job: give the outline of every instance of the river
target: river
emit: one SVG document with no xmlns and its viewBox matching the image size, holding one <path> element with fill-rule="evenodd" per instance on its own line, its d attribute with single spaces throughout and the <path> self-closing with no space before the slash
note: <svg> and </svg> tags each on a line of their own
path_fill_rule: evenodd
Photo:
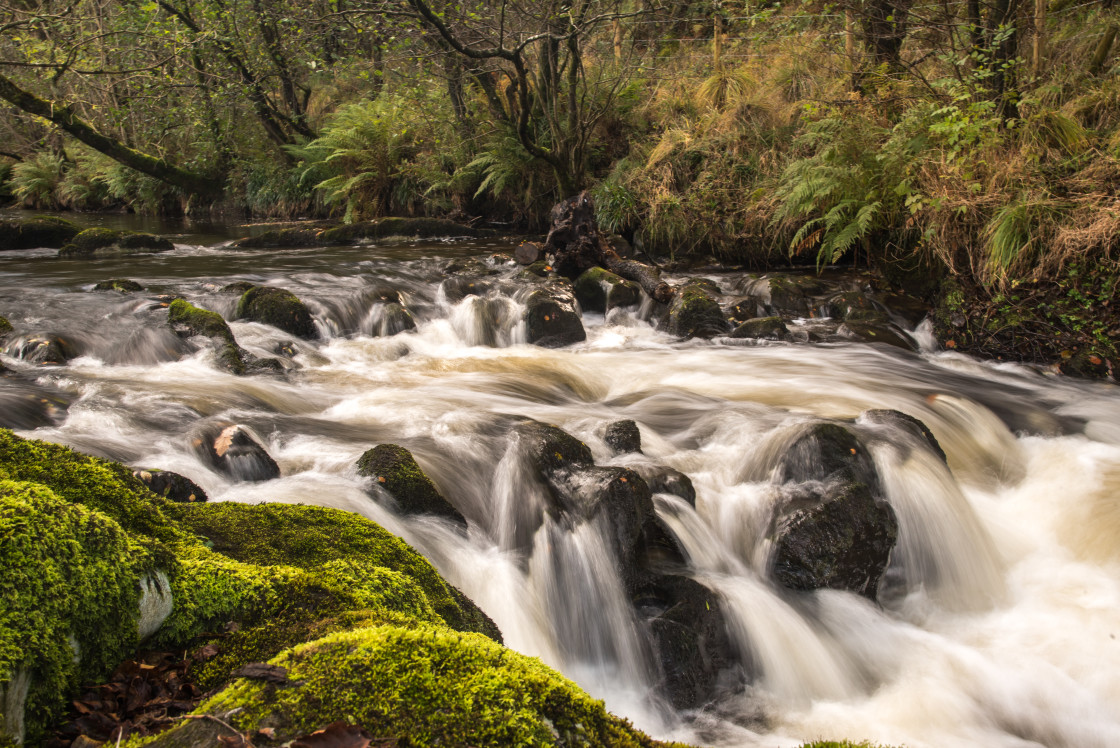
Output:
<svg viewBox="0 0 1120 748">
<path fill-rule="evenodd" d="M 161 255 L 68 261 L 51 250 L 0 252 L 0 311 L 19 332 L 55 333 L 72 342 L 78 355 L 65 366 L 34 366 L 5 354 L 0 360 L 18 376 L 0 379 L 1 389 L 35 385 L 69 403 L 53 424 L 17 432 L 134 465 L 179 471 L 220 501 L 314 503 L 361 513 L 405 538 L 494 619 L 512 648 L 544 659 L 651 734 L 715 746 L 795 746 L 805 739 L 847 738 L 914 747 L 1120 746 L 1120 393 L 1114 385 L 1078 381 L 1022 366 L 981 362 L 937 348 L 920 330 L 921 352 L 850 342 L 807 344 L 730 340 L 679 340 L 654 328 L 639 308 L 583 315 L 588 340 L 556 350 L 524 345 L 515 293 L 486 306 L 474 295 L 452 304 L 439 289 L 447 260 L 510 250 L 508 242 L 473 242 L 348 248 L 234 251 L 220 244 L 183 244 Z M 635 611 L 623 598 L 609 550 L 591 525 L 544 525 L 525 543 L 520 511 L 535 491 L 508 456 L 509 435 L 496 426 L 509 414 L 557 425 L 587 443 L 599 465 L 668 465 L 692 478 L 696 507 L 666 493 L 655 496 L 655 510 L 685 551 L 691 576 L 721 596 L 730 635 L 751 660 L 755 679 L 702 710 L 675 711 L 650 694 L 654 671 Z M 792 429 L 822 419 L 844 422 L 868 444 L 900 529 L 879 605 L 849 592 L 783 592 L 768 579 L 767 521 L 782 488 L 765 469 Z M 211 350 L 187 345 L 170 332 L 159 296 L 170 293 L 231 317 L 237 297 L 219 293 L 222 285 L 243 280 L 290 289 L 310 306 L 322 339 L 297 342 L 283 373 L 234 376 L 217 369 Z M 439 519 L 402 517 L 374 497 L 354 462 L 367 448 L 386 441 L 407 447 L 470 524 L 466 534 Z M 234 482 L 200 459 L 189 444 L 191 430 L 208 418 L 248 425 L 279 464 L 283 477 L 263 482 Z M 927 424 L 948 456 L 948 467 L 927 451 L 909 449 L 861 413 L 883 408 L 900 410 Z M 388 285 L 398 290 L 419 324 L 415 332 L 374 338 L 376 289 Z M 292 336 L 256 322 L 232 321 L 238 343 L 260 357 L 272 356 Z M 622 418 L 639 424 L 642 454 L 614 455 L 604 441 L 603 427 Z M 137 280 L 144 293 L 92 292 L 93 283 L 118 276 Z M 214 241 L 217 231 L 184 232 L 176 241 Z M 712 275 L 724 287 L 736 279 Z"/>
</svg>

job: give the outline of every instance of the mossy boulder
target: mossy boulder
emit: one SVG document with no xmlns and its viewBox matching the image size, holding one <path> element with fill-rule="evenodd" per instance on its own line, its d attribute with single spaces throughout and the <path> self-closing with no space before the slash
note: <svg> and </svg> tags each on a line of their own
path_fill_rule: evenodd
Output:
<svg viewBox="0 0 1120 748">
<path fill-rule="evenodd" d="M 274 728 L 274 740 L 283 743 L 339 720 L 359 725 L 373 735 L 415 746 L 502 746 L 527 745 L 631 747 L 660 745 L 623 721 L 605 712 L 604 706 L 538 660 L 513 652 L 475 634 L 458 634 L 438 627 L 421 625 L 410 628 L 388 625 L 337 633 L 283 653 L 271 662 L 287 675 L 287 683 L 274 684 L 248 679 L 239 680 L 200 706 L 199 713 L 230 715 L 234 727 L 247 731 L 264 724 Z M 149 742 L 147 746 L 192 746 L 213 745 L 219 733 L 209 720 L 190 720 Z"/>
<path fill-rule="evenodd" d="M 527 299 L 524 317 L 526 333 L 526 342 L 535 345 L 552 348 L 566 346 L 586 339 L 586 332 L 576 308 L 574 296 L 563 288 L 547 287 L 533 291 Z"/>
<path fill-rule="evenodd" d="M 574 282 L 574 293 L 583 310 L 604 313 L 615 307 L 623 307 L 637 304 L 641 298 L 641 289 L 636 283 L 626 280 L 611 272 L 600 267 L 592 267 L 582 273 Z"/>
<path fill-rule="evenodd" d="M 239 239 L 232 243 L 232 247 L 249 249 L 258 248 L 308 247 L 317 246 L 325 246 L 325 242 L 321 237 L 324 228 L 311 226 L 312 227 L 289 227 L 270 231 L 266 231 L 256 235 Z"/>
<path fill-rule="evenodd" d="M 753 298 L 746 298 L 734 302 L 727 307 L 726 311 L 726 315 L 730 323 L 737 326 L 744 322 L 755 318 L 759 316 L 760 306 L 757 300 Z"/>
<path fill-rule="evenodd" d="M 0 342 L 6 339 L 9 335 L 13 333 L 14 329 L 8 319 L 0 315 Z"/>
<path fill-rule="evenodd" d="M 7 341 L 4 352 L 13 357 L 33 364 L 50 365 L 63 365 L 80 354 L 80 349 L 74 342 L 63 336 L 47 334 L 31 334 L 14 337 Z"/>
<path fill-rule="evenodd" d="M 161 252 L 173 250 L 175 246 L 170 240 L 150 234 L 126 231 L 98 227 L 83 230 L 71 239 L 69 243 L 60 249 L 58 256 L 72 258 L 98 256 L 106 254 L 125 254 L 147 252 Z"/>
<path fill-rule="evenodd" d="M 144 290 L 143 286 L 136 282 L 129 279 L 113 279 L 97 283 L 94 287 L 93 291 L 114 291 L 122 293 L 139 292 Z"/>
<path fill-rule="evenodd" d="M 219 366 L 233 374 L 240 375 L 245 374 L 248 355 L 238 344 L 227 322 L 216 312 L 199 308 L 182 299 L 174 299 L 169 305 L 168 323 L 174 331 L 182 337 L 198 336 L 210 338 L 214 345 Z"/>
<path fill-rule="evenodd" d="M 289 291 L 271 287 L 254 286 L 243 294 L 238 303 L 236 313 L 238 317 L 273 326 L 297 337 L 309 340 L 317 339 L 319 334 L 309 310 L 305 304 Z"/>
<path fill-rule="evenodd" d="M 26 220 L 0 221 L 0 251 L 7 250 L 42 248 L 61 248 L 81 232 L 81 228 L 77 224 L 61 218 L 42 216 L 37 216 Z"/>
<path fill-rule="evenodd" d="M 230 283 L 220 288 L 219 293 L 226 294 L 235 294 L 239 297 L 256 286 L 257 285 L 247 281 L 235 281 L 237 282 Z"/>
<path fill-rule="evenodd" d="M 747 319 L 730 332 L 730 337 L 735 338 L 767 339 L 776 340 L 784 339 L 789 335 L 789 331 L 782 319 L 776 316 Z"/>
<path fill-rule="evenodd" d="M 640 431 L 635 421 L 631 420 L 620 420 L 609 424 L 606 428 L 603 439 L 615 454 L 640 453 L 641 449 Z"/>
<path fill-rule="evenodd" d="M 462 237 L 477 238 L 493 236 L 495 232 L 466 226 L 444 219 L 418 217 L 416 218 L 388 217 L 377 220 L 350 224 L 329 229 L 323 232 L 322 239 L 325 243 L 337 245 L 358 244 L 366 241 L 391 237 L 414 238 L 441 238 Z"/>
<path fill-rule="evenodd" d="M 828 284 L 813 276 L 794 274 L 772 275 L 766 279 L 765 289 L 761 296 L 764 304 L 775 311 L 793 315 L 805 316 L 813 312 L 818 303 L 815 297 L 825 293 L 829 290 Z"/>
<path fill-rule="evenodd" d="M 400 509 L 407 514 L 434 514 L 464 525 L 466 521 L 462 514 L 445 499 L 431 480 L 423 471 L 408 450 L 393 444 L 383 444 L 366 451 L 359 459 L 357 465 L 359 474 L 372 479 L 393 497 Z"/>
<path fill-rule="evenodd" d="M 858 291 L 845 291 L 829 297 L 822 309 L 827 315 L 841 320 L 866 321 L 885 320 L 886 316 L 880 307 L 865 293 Z"/>
<path fill-rule="evenodd" d="M 252 431 L 243 425 L 220 421 L 203 424 L 191 436 L 191 444 L 197 455 L 216 470 L 237 481 L 265 481 L 280 477 L 280 468 L 260 443 Z"/>
<path fill-rule="evenodd" d="M 474 276 L 455 276 L 442 281 L 439 292 L 448 303 L 455 304 L 470 295 L 485 296 L 496 287 L 496 283 Z"/>
<path fill-rule="evenodd" d="M 696 337 L 709 338 L 728 333 L 729 325 L 718 302 L 714 297 L 711 286 L 699 281 L 691 281 L 677 290 L 677 294 L 660 324 L 660 328 L 673 335 L 687 338 Z"/>
</svg>

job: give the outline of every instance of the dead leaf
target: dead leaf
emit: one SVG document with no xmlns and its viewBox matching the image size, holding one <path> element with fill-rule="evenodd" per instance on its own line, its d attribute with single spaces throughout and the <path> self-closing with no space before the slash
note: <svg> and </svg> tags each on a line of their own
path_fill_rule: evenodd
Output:
<svg viewBox="0 0 1120 748">
<path fill-rule="evenodd" d="M 295 739 L 291 744 L 291 748 L 368 748 L 372 740 L 372 736 L 365 730 L 358 726 L 339 721 L 331 724 L 325 728 Z"/>
<path fill-rule="evenodd" d="M 218 457 L 223 457 L 229 449 L 240 427 L 237 425 L 231 425 L 224 429 L 214 441 L 214 451 Z"/>
</svg>

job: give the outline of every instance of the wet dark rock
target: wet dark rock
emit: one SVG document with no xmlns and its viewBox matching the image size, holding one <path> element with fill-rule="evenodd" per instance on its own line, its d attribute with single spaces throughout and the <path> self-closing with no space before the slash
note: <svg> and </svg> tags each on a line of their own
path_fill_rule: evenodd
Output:
<svg viewBox="0 0 1120 748">
<path fill-rule="evenodd" d="M 1058 369 L 1064 375 L 1090 379 L 1105 379 L 1109 377 L 1112 369 L 1108 357 L 1090 349 L 1082 349 L 1063 359 L 1059 362 Z"/>
<path fill-rule="evenodd" d="M 457 303 L 469 295 L 486 296 L 495 286 L 495 282 L 487 281 L 477 277 L 466 276 L 450 277 L 443 281 L 441 288 L 443 295 L 447 302 L 453 304 Z"/>
<path fill-rule="evenodd" d="M 624 259 L 634 258 L 635 254 L 634 248 L 629 241 L 619 234 L 609 234 L 602 237 L 608 246 L 616 252 L 618 256 Z"/>
<path fill-rule="evenodd" d="M 169 240 L 151 234 L 117 230 L 99 227 L 84 230 L 72 238 L 70 242 L 59 250 L 59 257 L 77 258 L 119 253 L 125 254 L 147 252 L 161 252 L 173 250 L 175 245 Z"/>
<path fill-rule="evenodd" d="M 273 350 L 274 353 L 285 358 L 291 359 L 299 354 L 299 347 L 293 341 L 283 341 L 276 344 Z"/>
<path fill-rule="evenodd" d="M 774 548 L 771 560 L 774 579 L 782 586 L 801 591 L 826 588 L 852 591 L 874 600 L 898 533 L 897 519 L 889 504 L 880 497 L 880 481 L 873 462 L 866 449 L 853 433 L 839 424 L 819 423 L 813 425 L 794 441 L 783 456 L 777 472 L 778 481 L 787 485 L 788 494 L 776 507 L 770 533 Z"/>
<path fill-rule="evenodd" d="M 683 499 L 691 506 L 695 506 L 696 500 L 696 492 L 691 480 L 683 473 L 673 468 L 666 466 L 657 466 L 639 465 L 634 468 L 648 484 L 652 493 L 659 493 L 670 494 Z"/>
<path fill-rule="evenodd" d="M 279 359 L 274 357 L 268 357 L 260 358 L 243 352 L 247 373 L 282 373 L 286 371 L 288 367 Z"/>
<path fill-rule="evenodd" d="M 416 329 L 416 323 L 411 313 L 399 302 L 377 304 L 374 311 L 372 327 L 370 334 L 374 336 L 388 337 L 403 332 Z"/>
<path fill-rule="evenodd" d="M 174 332 L 181 337 L 199 336 L 209 338 L 216 347 L 217 361 L 220 366 L 233 374 L 242 375 L 246 373 L 246 360 L 248 355 L 238 344 L 226 321 L 216 312 L 199 308 L 182 299 L 175 299 L 169 303 L 168 322 Z"/>
<path fill-rule="evenodd" d="M 574 297 L 564 290 L 549 287 L 533 291 L 526 303 L 525 319 L 527 343 L 550 348 L 561 347 L 585 340 L 586 334 L 579 315 L 576 310 Z"/>
<path fill-rule="evenodd" d="M 942 462 L 947 463 L 947 457 L 933 433 L 923 422 L 916 418 L 900 411 L 889 409 L 875 409 L 862 412 L 861 417 L 870 423 L 889 426 L 905 430 L 925 441 Z"/>
<path fill-rule="evenodd" d="M 610 527 L 615 551 L 619 559 L 624 585 L 632 587 L 639 575 L 638 560 L 642 550 L 643 531 L 648 521 L 654 518 L 652 496 L 647 485 L 635 471 L 621 467 L 587 466 L 560 474 L 553 474 L 551 483 L 557 504 L 551 509 L 562 517 L 566 515 L 589 520 L 602 515 Z"/>
<path fill-rule="evenodd" d="M 556 426 L 526 419 L 514 425 L 512 431 L 522 450 L 538 470 L 547 475 L 556 470 L 590 466 L 594 463 L 591 452 L 587 445 Z"/>
<path fill-rule="evenodd" d="M 746 338 L 780 340 L 785 339 L 790 332 L 780 317 L 772 316 L 746 320 L 729 333 L 731 338 Z"/>
<path fill-rule="evenodd" d="M 647 613 L 656 613 L 646 620 L 661 667 L 661 690 L 676 709 L 698 708 L 711 701 L 723 691 L 740 685 L 745 679 L 739 656 L 729 634 L 720 596 L 697 582 L 684 576 L 666 575 L 657 579 L 636 601 Z"/>
<path fill-rule="evenodd" d="M 478 257 L 468 257 L 451 260 L 442 267 L 442 273 L 449 275 L 461 275 L 485 277 L 499 275 L 504 270 Z"/>
<path fill-rule="evenodd" d="M 238 281 L 226 285 L 221 288 L 219 292 L 223 294 L 235 294 L 239 296 L 256 287 L 256 285 L 247 281 Z"/>
<path fill-rule="evenodd" d="M 298 226 L 266 231 L 259 234 L 234 241 L 231 246 L 235 248 L 268 248 L 325 246 L 326 242 L 321 237 L 324 228 L 320 226 Z"/>
<path fill-rule="evenodd" d="M 79 348 L 71 341 L 59 335 L 41 334 L 18 335 L 9 339 L 3 351 L 8 355 L 32 364 L 49 365 L 62 365 L 81 354 Z"/>
<path fill-rule="evenodd" d="M 762 300 L 773 309 L 780 312 L 803 316 L 811 313 L 817 304 L 814 297 L 827 292 L 828 286 L 825 282 L 810 276 L 793 274 L 769 276 Z"/>
<path fill-rule="evenodd" d="M 203 425 L 196 430 L 191 442 L 197 454 L 216 470 L 235 480 L 255 482 L 278 478 L 281 474 L 277 464 L 246 426 L 226 422 L 218 422 Z"/>
<path fill-rule="evenodd" d="M 9 250 L 44 248 L 60 249 L 81 232 L 81 227 L 65 219 L 45 216 L 37 216 L 26 220 L 0 221 L 0 251 Z"/>
<path fill-rule="evenodd" d="M 0 316 L 0 342 L 2 342 L 15 331 L 7 318 Z"/>
<path fill-rule="evenodd" d="M 691 281 L 679 289 L 666 315 L 660 323 L 660 327 L 671 334 L 686 338 L 697 337 L 708 338 L 727 333 L 729 325 L 719 304 L 713 296 L 712 283 L 704 279 Z"/>
<path fill-rule="evenodd" d="M 156 469 L 133 470 L 133 475 L 155 493 L 171 501 L 178 503 L 208 502 L 208 496 L 202 488 L 188 478 L 173 472 Z"/>
<path fill-rule="evenodd" d="M 867 294 L 857 291 L 845 291 L 830 297 L 822 309 L 827 315 L 841 320 L 858 319 L 866 315 L 860 313 L 873 312 L 877 314 L 881 314 L 878 307 Z"/>
<path fill-rule="evenodd" d="M 408 450 L 394 444 L 383 444 L 366 451 L 359 459 L 357 465 L 359 474 L 374 480 L 395 499 L 401 510 L 407 514 L 434 514 L 464 525 L 466 521 L 462 514 L 445 499 L 431 480 L 423 471 Z"/>
<path fill-rule="evenodd" d="M 539 282 L 543 280 L 556 277 L 552 267 L 542 260 L 522 269 L 515 277 L 518 281 Z"/>
<path fill-rule="evenodd" d="M 738 325 L 745 321 L 753 319 L 759 316 L 760 310 L 760 306 L 757 300 L 753 298 L 747 298 L 736 301 L 726 308 L 726 316 L 733 325 Z"/>
<path fill-rule="evenodd" d="M 897 332 L 889 326 L 880 324 L 851 321 L 847 321 L 837 329 L 837 333 L 843 337 L 870 343 L 881 343 L 911 351 L 916 349 L 914 343 L 907 337 Z"/>
<path fill-rule="evenodd" d="M 539 243 L 533 242 L 523 242 L 514 250 L 514 260 L 519 264 L 525 266 L 532 266 L 543 258 L 543 248 Z"/>
<path fill-rule="evenodd" d="M 641 300 L 641 289 L 635 282 L 628 281 L 609 271 L 599 267 L 593 267 L 583 272 L 574 282 L 574 293 L 584 311 L 599 312 L 604 313 L 616 307 L 632 306 Z"/>
<path fill-rule="evenodd" d="M 238 317 L 266 324 L 280 329 L 292 335 L 309 340 L 317 339 L 319 335 L 307 306 L 292 293 L 284 289 L 262 286 L 254 286 L 243 294 L 238 303 L 236 313 Z"/>
<path fill-rule="evenodd" d="M 377 220 L 356 223 L 331 228 L 322 232 L 321 239 L 326 245 L 338 245 L 359 244 L 371 240 L 392 237 L 417 238 L 481 238 L 495 235 L 495 231 L 466 226 L 444 219 L 419 217 L 413 218 L 388 217 Z"/>
<path fill-rule="evenodd" d="M 615 454 L 620 454 L 641 452 L 640 430 L 634 420 L 620 420 L 607 425 L 604 436 L 605 441 Z"/>
<path fill-rule="evenodd" d="M 137 292 L 144 291 L 144 288 L 138 283 L 129 279 L 113 279 L 97 283 L 94 287 L 93 291 L 114 291 L 122 293 Z"/>
</svg>

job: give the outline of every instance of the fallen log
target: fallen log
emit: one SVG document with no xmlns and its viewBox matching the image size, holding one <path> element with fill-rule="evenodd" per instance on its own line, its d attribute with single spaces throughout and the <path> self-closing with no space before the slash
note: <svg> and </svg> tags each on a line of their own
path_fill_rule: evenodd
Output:
<svg viewBox="0 0 1120 748">
<path fill-rule="evenodd" d="M 660 270 L 635 260 L 621 258 L 599 231 L 593 203 L 588 192 L 584 192 L 558 203 L 552 210 L 552 225 L 545 243 L 545 251 L 553 253 L 555 258 L 553 265 L 557 272 L 573 279 L 589 268 L 596 266 L 603 267 L 621 277 L 639 284 L 646 293 L 660 303 L 670 303 L 676 294 L 675 289 L 660 278 Z"/>
</svg>

